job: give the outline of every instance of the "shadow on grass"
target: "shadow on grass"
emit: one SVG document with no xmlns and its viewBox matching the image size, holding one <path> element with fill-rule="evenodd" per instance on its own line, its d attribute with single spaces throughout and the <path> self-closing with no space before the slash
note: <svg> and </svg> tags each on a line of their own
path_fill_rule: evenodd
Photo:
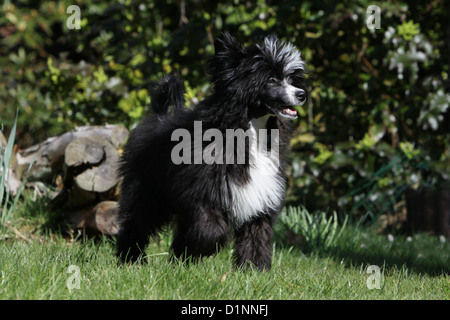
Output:
<svg viewBox="0 0 450 320">
<path fill-rule="evenodd" d="M 46 235 L 52 235 L 67 239 L 100 239 L 106 235 L 100 233 L 96 230 L 91 230 L 87 228 L 78 229 L 69 223 L 70 219 L 69 220 L 70 215 L 74 210 L 70 211 L 66 209 L 56 207 L 51 205 L 51 198 L 47 197 L 37 197 L 33 200 L 31 196 L 29 195 L 24 198 L 19 209 L 18 208 L 16 219 L 23 221 L 33 229 L 32 233 Z"/>
<path fill-rule="evenodd" d="M 395 237 L 394 241 L 389 241 L 386 236 L 379 235 L 369 230 L 357 230 L 350 228 L 343 233 L 343 234 L 333 247 L 327 249 L 311 247 L 300 238 L 296 238 L 291 236 L 276 235 L 276 242 L 286 248 L 292 247 L 300 251 L 307 256 L 314 254 L 320 257 L 328 257 L 338 261 L 344 261 L 346 266 L 351 267 L 375 265 L 385 268 L 386 271 L 392 270 L 400 270 L 407 268 L 408 272 L 412 272 L 418 274 L 426 274 L 432 276 L 450 275 L 450 244 L 448 240 L 441 242 L 438 237 L 425 234 L 418 234 L 413 236 L 409 241 L 403 236 Z"/>
</svg>

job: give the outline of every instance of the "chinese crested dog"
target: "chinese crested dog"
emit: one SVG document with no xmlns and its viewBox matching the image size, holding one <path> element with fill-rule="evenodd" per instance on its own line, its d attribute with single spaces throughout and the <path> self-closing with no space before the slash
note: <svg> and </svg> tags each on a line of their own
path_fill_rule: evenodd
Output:
<svg viewBox="0 0 450 320">
<path fill-rule="evenodd" d="M 210 95 L 191 109 L 185 108 L 183 81 L 173 73 L 165 77 L 152 95 L 152 113 L 133 130 L 125 147 L 120 166 L 121 194 L 119 203 L 121 224 L 117 240 L 117 254 L 123 262 L 134 261 L 142 255 L 150 237 L 156 235 L 165 225 L 174 224 L 174 237 L 171 249 L 174 256 L 181 259 L 196 259 L 214 254 L 227 243 L 230 238 L 234 238 L 233 262 L 238 268 L 252 265 L 260 270 L 270 269 L 272 253 L 272 238 L 274 222 L 282 207 L 285 194 L 285 179 L 284 175 L 289 142 L 293 126 L 292 121 L 298 116 L 294 106 L 303 104 L 306 100 L 305 69 L 300 53 L 291 43 L 282 42 L 275 36 L 268 36 L 260 45 L 244 46 L 227 32 L 215 41 L 215 54 L 210 61 L 209 70 L 213 89 Z"/>
</svg>

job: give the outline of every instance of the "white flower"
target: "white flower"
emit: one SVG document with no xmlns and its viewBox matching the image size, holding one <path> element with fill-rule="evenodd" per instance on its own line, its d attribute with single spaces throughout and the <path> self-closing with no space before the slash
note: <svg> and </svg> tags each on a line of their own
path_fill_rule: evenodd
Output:
<svg viewBox="0 0 450 320">
<path fill-rule="evenodd" d="M 394 236 L 392 234 L 388 234 L 387 237 L 388 242 L 393 242 L 394 240 Z"/>
</svg>

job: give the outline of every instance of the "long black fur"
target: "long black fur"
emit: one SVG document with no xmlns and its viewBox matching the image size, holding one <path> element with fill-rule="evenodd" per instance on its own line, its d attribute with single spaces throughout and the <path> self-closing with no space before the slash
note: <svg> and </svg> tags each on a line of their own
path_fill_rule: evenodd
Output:
<svg viewBox="0 0 450 320">
<path fill-rule="evenodd" d="M 150 237 L 155 235 L 167 224 L 172 223 L 174 227 L 174 239 L 171 247 L 174 256 L 183 259 L 188 257 L 197 258 L 214 254 L 234 235 L 233 261 L 239 268 L 250 263 L 262 270 L 270 268 L 272 251 L 271 239 L 274 222 L 282 206 L 281 201 L 274 206 L 265 208 L 240 224 L 236 224 L 230 214 L 230 205 L 235 201 L 229 188 L 230 181 L 243 188 L 252 178 L 249 172 L 250 164 L 173 164 L 170 153 L 178 141 L 171 141 L 172 131 L 181 128 L 187 129 L 193 135 L 194 121 L 202 121 L 202 129 L 217 128 L 225 135 L 226 129 L 249 129 L 251 120 L 271 113 L 279 107 L 279 100 L 268 106 L 277 93 L 269 91 L 267 84 L 271 77 L 289 77 L 294 85 L 299 88 L 304 87 L 303 69 L 291 61 L 294 57 L 288 52 L 294 49 L 279 42 L 274 36 L 269 40 L 278 47 L 269 52 L 269 48 L 259 45 L 243 47 L 228 33 L 215 42 L 216 53 L 209 66 L 213 90 L 211 95 L 189 110 L 184 107 L 184 88 L 182 80 L 174 74 L 166 76 L 152 96 L 152 114 L 144 119 L 132 132 L 125 147 L 120 166 L 122 181 L 119 207 L 122 222 L 117 240 L 117 254 L 123 262 L 136 260 L 142 255 Z M 274 116 L 268 118 L 266 128 L 280 129 L 280 165 L 277 175 L 284 177 L 289 141 L 292 129 L 292 121 Z M 279 196 L 284 199 L 284 189 Z"/>
</svg>

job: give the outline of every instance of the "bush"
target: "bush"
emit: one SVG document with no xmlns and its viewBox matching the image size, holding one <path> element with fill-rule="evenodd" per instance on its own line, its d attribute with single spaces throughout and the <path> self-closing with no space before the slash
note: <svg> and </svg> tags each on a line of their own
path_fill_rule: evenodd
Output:
<svg viewBox="0 0 450 320">
<path fill-rule="evenodd" d="M 249 1 L 217 2 L 167 0 L 163 1 L 123 0 L 113 2 L 88 0 L 76 2 L 81 10 L 81 30 L 71 30 L 66 27 L 68 1 L 59 0 L 50 2 L 24 0 L 14 2 L 6 1 L 0 8 L 0 33 L 3 38 L 0 44 L 0 113 L 5 124 L 11 128 L 16 108 L 20 110 L 17 142 L 24 146 L 70 129 L 75 125 L 119 123 L 132 127 L 144 113 L 150 101 L 149 92 L 163 74 L 178 69 L 185 80 L 189 104 L 207 95 L 209 86 L 205 68 L 208 58 L 214 52 L 213 39 L 226 29 L 248 42 L 258 41 L 270 33 L 275 33 L 299 47 L 309 69 L 309 99 L 306 105 L 298 107 L 297 131 L 292 143 L 292 153 L 287 203 L 293 205 L 303 204 L 311 210 L 327 210 L 351 213 L 356 217 L 366 216 L 368 207 L 380 208 L 379 214 L 393 209 L 403 196 L 399 190 L 417 177 L 419 183 L 445 183 L 448 179 L 450 156 L 449 64 L 450 50 L 447 31 L 450 27 L 449 11 L 442 1 L 418 3 L 412 0 L 379 3 L 381 11 L 381 29 L 370 30 L 366 26 L 366 9 L 372 2 L 351 0 L 336 5 L 333 1 Z M 389 206 L 382 205 L 387 198 L 373 194 L 388 194 Z M 369 182 L 371 191 L 360 189 Z M 409 159 L 404 153 L 418 153 Z M 367 202 L 365 206 L 358 205 L 358 199 Z"/>
<path fill-rule="evenodd" d="M 326 212 L 317 212 L 314 214 L 310 214 L 304 207 L 300 206 L 301 207 L 288 207 L 283 210 L 280 216 L 276 230 L 280 239 L 285 239 L 292 244 L 301 246 L 308 250 L 319 249 L 327 250 L 335 246 L 340 236 L 347 225 L 348 218 L 347 216 L 340 226 L 336 212 L 328 218 Z"/>
</svg>

